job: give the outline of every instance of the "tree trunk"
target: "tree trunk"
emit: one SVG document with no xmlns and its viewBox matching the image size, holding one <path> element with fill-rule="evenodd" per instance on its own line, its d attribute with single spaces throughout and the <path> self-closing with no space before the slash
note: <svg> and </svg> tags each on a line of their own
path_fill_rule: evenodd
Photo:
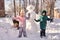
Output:
<svg viewBox="0 0 60 40">
<path fill-rule="evenodd" d="M 4 17 L 5 15 L 5 9 L 4 4 L 4 0 L 0 0 L 0 17 Z"/>
<path fill-rule="evenodd" d="M 13 1 L 14 3 L 14 15 L 16 18 L 16 9 L 15 0 Z"/>
<path fill-rule="evenodd" d="M 38 15 L 38 8 L 39 10 L 38 4 L 39 6 L 39 0 L 36 0 L 36 12 Z"/>
<path fill-rule="evenodd" d="M 27 1 L 28 0 L 23 0 L 24 4 L 24 9 L 25 13 L 26 13 Z"/>
</svg>

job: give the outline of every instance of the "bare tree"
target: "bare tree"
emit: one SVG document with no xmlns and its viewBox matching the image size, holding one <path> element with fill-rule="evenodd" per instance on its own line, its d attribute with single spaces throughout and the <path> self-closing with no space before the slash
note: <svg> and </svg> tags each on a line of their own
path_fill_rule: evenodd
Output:
<svg viewBox="0 0 60 40">
<path fill-rule="evenodd" d="M 24 4 L 24 9 L 26 13 L 27 2 L 27 0 L 23 0 Z"/>
<path fill-rule="evenodd" d="M 36 12 L 38 15 L 38 11 L 39 7 L 38 9 L 39 4 L 39 0 L 36 0 Z"/>
<path fill-rule="evenodd" d="M 30 0 L 29 0 L 29 4 L 30 4 Z"/>
<path fill-rule="evenodd" d="M 15 0 L 13 1 L 14 3 L 14 15 L 16 18 L 16 6 L 15 8 L 16 4 L 15 6 Z"/>
<path fill-rule="evenodd" d="M 50 13 L 52 15 L 50 15 L 52 19 L 54 16 L 54 10 L 55 0 L 51 0 L 50 9 Z"/>
</svg>

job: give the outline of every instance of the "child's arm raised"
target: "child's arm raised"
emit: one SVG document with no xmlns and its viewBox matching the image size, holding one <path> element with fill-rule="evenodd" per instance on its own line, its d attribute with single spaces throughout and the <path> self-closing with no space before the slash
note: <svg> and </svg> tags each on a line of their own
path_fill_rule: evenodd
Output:
<svg viewBox="0 0 60 40">
<path fill-rule="evenodd" d="M 41 21 L 39 20 L 33 19 L 37 22 Z"/>
<path fill-rule="evenodd" d="M 42 16 L 40 16 L 39 19 L 35 20 L 37 19 L 33 19 L 37 22 L 40 22 L 42 18 Z"/>
</svg>

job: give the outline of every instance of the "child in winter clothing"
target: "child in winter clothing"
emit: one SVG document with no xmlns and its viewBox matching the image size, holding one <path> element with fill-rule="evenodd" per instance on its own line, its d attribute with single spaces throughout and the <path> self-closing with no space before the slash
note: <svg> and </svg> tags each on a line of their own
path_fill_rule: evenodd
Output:
<svg viewBox="0 0 60 40">
<path fill-rule="evenodd" d="M 46 14 L 46 13 L 45 9 L 42 13 L 42 14 L 38 20 L 34 19 L 36 22 L 40 22 L 40 30 L 41 28 L 40 35 L 41 39 L 44 35 L 45 38 L 46 34 L 45 32 L 46 30 L 47 20 L 53 20 L 49 18 L 48 18 Z"/>
<path fill-rule="evenodd" d="M 26 25 L 25 22 L 26 22 L 25 18 L 26 20 L 25 15 L 24 9 L 23 11 L 22 9 L 19 16 L 15 18 L 18 22 L 19 20 L 19 37 L 22 37 L 22 33 L 24 37 L 27 37 L 26 32 Z"/>
</svg>

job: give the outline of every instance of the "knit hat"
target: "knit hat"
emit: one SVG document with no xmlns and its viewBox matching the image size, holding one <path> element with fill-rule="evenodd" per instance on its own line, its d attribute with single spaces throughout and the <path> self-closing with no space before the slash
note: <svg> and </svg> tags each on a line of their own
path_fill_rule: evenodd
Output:
<svg viewBox="0 0 60 40">
<path fill-rule="evenodd" d="M 47 11 L 45 10 L 43 10 L 41 14 L 41 16 L 44 12 L 46 16 Z"/>
<path fill-rule="evenodd" d="M 47 13 L 47 11 L 45 10 L 43 10 L 42 13 Z"/>
</svg>

